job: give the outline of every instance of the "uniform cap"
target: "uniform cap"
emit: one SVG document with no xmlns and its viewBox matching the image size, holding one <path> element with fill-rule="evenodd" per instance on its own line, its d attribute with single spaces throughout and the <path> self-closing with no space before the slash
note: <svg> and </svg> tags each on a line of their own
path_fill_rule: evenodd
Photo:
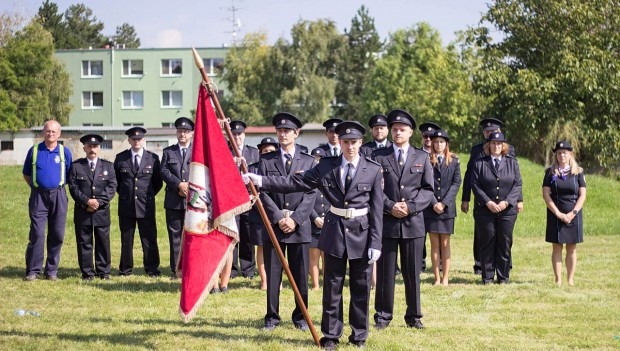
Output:
<svg viewBox="0 0 620 351">
<path fill-rule="evenodd" d="M 495 141 L 504 142 L 506 141 L 504 134 L 500 132 L 494 132 L 490 134 L 487 139 L 487 142 Z"/>
<path fill-rule="evenodd" d="M 193 131 L 194 129 L 194 124 L 189 118 L 185 117 L 179 117 L 175 122 L 175 128 L 178 129 L 183 129 Z"/>
<path fill-rule="evenodd" d="M 136 139 L 140 139 L 144 138 L 144 137 L 147 132 L 143 127 L 136 126 L 127 130 L 125 133 L 129 138 Z"/>
<path fill-rule="evenodd" d="M 259 150 L 263 148 L 265 146 L 272 145 L 278 148 L 279 144 L 278 143 L 274 138 L 270 137 L 266 137 L 261 140 L 261 143 L 258 144 L 257 147 Z"/>
<path fill-rule="evenodd" d="M 573 151 L 573 148 L 569 141 L 558 141 L 552 151 L 555 152 L 558 150 L 564 150 Z"/>
<path fill-rule="evenodd" d="M 445 130 L 437 129 L 439 130 L 435 130 L 432 135 L 432 138 L 441 137 L 445 139 L 445 140 L 449 142 L 450 140 L 450 138 L 448 134 Z"/>
<path fill-rule="evenodd" d="M 286 112 L 280 112 L 275 115 L 272 120 L 272 124 L 274 125 L 276 129 L 280 128 L 293 129 L 300 129 L 303 125 L 301 121 L 294 115 L 290 113 Z"/>
<path fill-rule="evenodd" d="M 495 118 L 485 118 L 481 120 L 479 124 L 483 130 L 496 130 L 501 128 L 503 124 L 504 123 L 500 120 Z"/>
<path fill-rule="evenodd" d="M 388 125 L 387 121 L 387 117 L 383 115 L 379 114 L 372 116 L 369 120 L 368 124 L 371 128 L 377 126 L 386 126 Z"/>
<path fill-rule="evenodd" d="M 326 152 L 323 148 L 319 147 L 316 147 L 318 148 L 314 148 L 311 152 L 311 155 L 317 157 L 315 156 L 325 157 L 327 156 Z"/>
<path fill-rule="evenodd" d="M 326 131 L 334 131 L 335 128 L 338 124 L 343 122 L 343 120 L 338 118 L 332 118 L 327 120 L 322 124 L 326 129 Z"/>
<path fill-rule="evenodd" d="M 232 133 L 244 133 L 247 126 L 243 121 L 239 120 L 234 120 L 229 123 L 230 127 Z"/>
<path fill-rule="evenodd" d="M 362 126 L 359 122 L 355 121 L 344 121 L 337 125 L 335 131 L 338 135 L 340 139 L 358 139 L 363 138 L 366 130 L 364 126 Z"/>
<path fill-rule="evenodd" d="M 415 128 L 416 124 L 415 120 L 412 115 L 405 111 L 400 109 L 397 109 L 390 111 L 387 116 L 388 118 L 388 125 L 390 126 L 395 123 L 402 123 L 407 125 L 411 127 L 411 128 Z"/>
<path fill-rule="evenodd" d="M 441 128 L 439 125 L 433 122 L 424 122 L 418 128 L 422 134 L 433 135 L 433 134 L 436 130 L 440 130 Z"/>
<path fill-rule="evenodd" d="M 80 138 L 80 142 L 84 144 L 98 145 L 101 144 L 104 139 L 102 136 L 95 134 L 87 134 L 89 135 L 85 135 Z"/>
</svg>

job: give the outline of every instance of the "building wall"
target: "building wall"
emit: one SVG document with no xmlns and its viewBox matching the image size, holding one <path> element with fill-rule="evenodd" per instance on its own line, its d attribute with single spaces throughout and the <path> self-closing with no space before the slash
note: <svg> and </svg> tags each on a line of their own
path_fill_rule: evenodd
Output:
<svg viewBox="0 0 620 351">
<path fill-rule="evenodd" d="M 143 125 L 147 127 L 161 127 L 165 123 L 173 123 L 175 119 L 181 116 L 191 117 L 191 110 L 195 110 L 199 85 L 202 79 L 193 59 L 193 54 L 191 48 L 167 49 L 112 49 L 76 50 L 57 50 L 56 57 L 63 63 L 71 78 L 73 89 L 70 102 L 74 107 L 69 119 L 70 126 L 89 126 L 94 125 L 111 126 Z M 207 72 L 211 71 L 210 59 L 217 59 L 223 61 L 229 48 L 202 48 L 197 50 L 202 58 L 207 64 Z M 123 108 L 123 92 L 135 91 L 143 93 L 143 108 Z M 162 91 L 182 91 L 182 104 L 178 107 L 162 107 Z M 127 60 L 142 60 L 143 74 L 135 76 L 123 76 L 123 62 Z M 103 106 L 99 108 L 84 107 L 83 92 L 103 92 Z M 176 75 L 162 75 L 162 60 L 181 60 L 182 73 Z M 103 62 L 101 75 L 83 75 L 83 62 Z M 222 92 L 225 88 L 218 77 L 214 74 L 209 76 Z"/>
</svg>

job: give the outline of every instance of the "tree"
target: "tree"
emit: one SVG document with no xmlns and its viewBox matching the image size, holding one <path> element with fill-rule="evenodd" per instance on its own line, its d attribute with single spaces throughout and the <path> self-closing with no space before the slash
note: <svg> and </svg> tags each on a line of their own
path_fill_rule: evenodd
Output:
<svg viewBox="0 0 620 351">
<path fill-rule="evenodd" d="M 490 7 L 480 23 L 489 23 L 502 33 L 504 39 L 496 43 L 491 36 L 489 28 L 482 26 L 469 31 L 467 43 L 480 52 L 482 63 L 480 69 L 474 71 L 475 89 L 491 99 L 488 113 L 503 117 L 509 131 L 509 139 L 517 145 L 519 152 L 539 161 L 545 160 L 545 155 L 557 139 L 571 138 L 573 145 L 581 146 L 580 158 L 588 166 L 618 166 L 616 156 L 620 150 L 620 36 L 620 9 L 615 2 L 603 0 L 552 0 L 546 1 L 524 0 L 513 1 L 497 0 Z"/>
<path fill-rule="evenodd" d="M 42 125 L 47 119 L 53 118 L 62 123 L 66 123 L 71 108 L 67 101 L 71 91 L 69 77 L 59 61 L 53 57 L 54 51 L 52 35 L 42 27 L 38 20 L 34 20 L 10 38 L 0 52 L 0 125 L 0 129 L 9 130 Z"/>
<path fill-rule="evenodd" d="M 102 47 L 110 40 L 101 33 L 104 27 L 103 23 L 97 20 L 91 9 L 82 4 L 76 4 L 70 6 L 64 13 L 65 24 L 67 32 L 64 47 L 58 47 L 64 49 L 70 49 L 87 48 L 91 47 L 98 48 Z M 55 37 L 56 40 L 60 40 L 60 38 Z"/>
<path fill-rule="evenodd" d="M 63 49 L 67 47 L 67 43 L 66 41 L 68 37 L 67 32 L 67 27 L 63 19 L 63 14 L 59 12 L 58 5 L 47 0 L 39 7 L 37 17 L 42 26 L 51 33 L 54 39 L 54 44 L 56 49 Z"/>
<path fill-rule="evenodd" d="M 139 48 L 141 44 L 140 40 L 137 35 L 135 28 L 131 25 L 127 23 L 123 23 L 121 26 L 117 26 L 116 30 L 116 34 L 111 37 L 112 42 L 116 44 L 124 44 L 126 48 Z"/>
<path fill-rule="evenodd" d="M 462 151 L 471 147 L 471 130 L 475 127 L 483 100 L 473 93 L 466 67 L 461 61 L 453 45 L 443 48 L 438 32 L 425 23 L 421 23 L 409 29 L 401 29 L 391 35 L 386 51 L 382 58 L 376 62 L 376 67 L 370 73 L 362 94 L 365 117 L 378 113 L 385 113 L 396 108 L 405 109 L 415 117 L 418 124 L 427 121 L 435 121 L 448 131 L 452 139 L 451 145 L 456 149 L 460 146 Z"/>
<path fill-rule="evenodd" d="M 336 90 L 336 97 L 337 105 L 335 108 L 335 115 L 340 116 L 346 119 L 350 119 L 362 121 L 367 119 L 369 116 L 364 115 L 363 105 L 364 105 L 361 95 L 368 78 L 368 72 L 372 70 L 379 55 L 383 49 L 383 43 L 374 25 L 374 18 L 370 17 L 367 9 L 363 4 L 351 22 L 351 28 L 348 32 L 345 28 L 345 35 L 347 40 L 346 51 L 340 67 L 338 69 L 338 80 Z"/>
</svg>

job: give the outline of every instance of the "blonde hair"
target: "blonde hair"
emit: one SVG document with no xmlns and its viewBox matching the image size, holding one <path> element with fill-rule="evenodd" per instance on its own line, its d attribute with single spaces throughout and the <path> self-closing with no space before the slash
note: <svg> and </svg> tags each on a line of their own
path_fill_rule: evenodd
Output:
<svg viewBox="0 0 620 351">
<path fill-rule="evenodd" d="M 508 153 L 508 143 L 504 142 L 502 142 L 502 147 L 501 154 L 502 156 L 506 156 Z M 484 153 L 487 156 L 491 154 L 490 149 L 489 142 L 486 142 L 483 147 Z"/>
<path fill-rule="evenodd" d="M 570 172 L 572 175 L 576 175 L 582 173 L 584 169 L 580 167 L 574 156 L 572 151 L 566 150 L 568 153 L 568 163 L 570 168 Z M 557 152 L 562 150 L 564 149 L 558 149 L 557 151 L 553 153 L 553 158 L 551 166 L 551 172 L 559 176 L 560 175 L 559 166 L 557 159 Z"/>
</svg>

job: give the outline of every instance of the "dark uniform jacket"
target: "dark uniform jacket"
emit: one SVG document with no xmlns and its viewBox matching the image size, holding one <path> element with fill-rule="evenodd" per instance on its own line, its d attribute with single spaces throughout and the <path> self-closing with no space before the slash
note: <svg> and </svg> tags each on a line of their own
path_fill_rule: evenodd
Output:
<svg viewBox="0 0 620 351">
<path fill-rule="evenodd" d="M 244 157 L 248 166 L 251 164 L 258 162 L 260 154 L 259 150 L 255 147 L 254 147 L 246 145 L 243 148 L 242 153 L 242 157 Z M 233 152 L 231 148 L 231 155 L 236 156 Z"/>
<path fill-rule="evenodd" d="M 452 161 L 447 167 L 444 160 L 441 165 L 438 164 L 433 167 L 434 189 L 434 195 L 429 206 L 424 212 L 425 218 L 442 219 L 456 218 L 456 197 L 461 183 L 460 162 L 456 154 L 452 154 Z M 446 207 L 442 214 L 438 214 L 431 208 L 439 202 L 442 202 Z"/>
<path fill-rule="evenodd" d="M 110 202 L 114 197 L 117 186 L 117 182 L 113 164 L 109 161 L 98 158 L 94 173 L 90 169 L 90 161 L 86 158 L 80 158 L 72 163 L 70 168 L 68 181 L 70 193 L 75 202 L 74 209 L 74 223 L 77 225 L 110 226 Z M 96 199 L 99 204 L 99 209 L 92 213 L 87 211 L 88 206 L 87 203 L 89 199 Z"/>
<path fill-rule="evenodd" d="M 377 149 L 377 144 L 375 140 L 372 140 L 362 145 L 360 151 L 364 156 L 368 157 L 372 157 L 372 155 L 373 151 Z M 392 142 L 386 139 L 385 144 L 385 148 L 393 147 L 392 146 Z"/>
<path fill-rule="evenodd" d="M 318 147 L 324 150 L 327 157 L 332 157 L 333 155 L 332 156 L 331 146 L 328 144 L 323 144 Z M 339 148 L 339 153 L 342 153 L 342 150 L 339 144 L 338 146 L 335 146 Z"/>
<path fill-rule="evenodd" d="M 118 184 L 117 189 L 119 196 L 118 211 L 118 215 L 124 217 L 144 218 L 155 215 L 155 196 L 161 190 L 163 183 L 161 176 L 159 156 L 153 153 L 144 149 L 139 168 L 137 174 L 134 170 L 131 149 L 118 153 L 114 163 L 114 167 Z"/>
<path fill-rule="evenodd" d="M 474 215 L 495 215 L 487 208 L 486 203 L 492 201 L 499 203 L 506 200 L 510 205 L 498 215 L 517 215 L 517 203 L 520 199 L 522 188 L 522 181 L 519 166 L 515 157 L 508 155 L 502 157 L 499 169 L 495 170 L 491 156 L 486 156 L 477 160 L 472 173 L 471 185 L 475 198 Z"/>
<path fill-rule="evenodd" d="M 327 212 L 319 241 L 319 248 L 329 255 L 341 258 L 346 252 L 349 259 L 368 258 L 367 249 L 371 248 L 381 250 L 382 205 L 383 201 L 381 167 L 375 162 L 368 158 L 361 157 L 356 173 L 352 180 L 349 191 L 345 193 L 340 175 L 340 169 L 342 156 L 322 158 L 319 164 L 310 170 L 288 178 L 280 177 L 263 177 L 262 189 L 266 191 L 290 192 L 317 189 L 322 193 L 332 206 L 343 209 L 348 208 L 358 209 L 369 208 L 368 215 L 355 217 L 349 219 Z"/>
<path fill-rule="evenodd" d="M 471 198 L 471 178 L 473 170 L 475 163 L 478 159 L 486 156 L 483 148 L 485 143 L 481 143 L 473 146 L 470 152 L 470 157 L 467 166 L 463 181 L 462 201 L 469 202 Z M 510 144 L 508 154 L 514 158 L 516 158 L 515 148 Z"/>
<path fill-rule="evenodd" d="M 382 167 L 384 182 L 384 191 L 385 195 L 383 205 L 384 216 L 383 221 L 383 238 L 416 238 L 425 236 L 425 226 L 422 212 L 428 207 L 434 197 L 433 188 L 433 172 L 428 153 L 409 146 L 405 163 L 403 167 L 402 176 L 399 170 L 396 154 L 393 147 L 374 150 L 373 157 Z M 406 202 L 410 213 L 407 217 L 401 218 L 394 217 L 390 213 L 396 202 Z"/>
<path fill-rule="evenodd" d="M 319 217 L 325 217 L 330 208 L 330 204 L 326 197 L 322 193 L 318 192 L 314 203 L 313 209 L 310 215 L 311 224 L 312 228 L 312 235 L 319 235 L 321 232 L 321 228 L 319 228 L 314 224 L 314 220 Z"/>
<path fill-rule="evenodd" d="M 189 181 L 189 168 L 191 161 L 191 143 L 187 148 L 186 159 L 182 161 L 182 157 L 179 144 L 176 144 L 163 149 L 163 154 L 161 164 L 161 177 L 166 186 L 165 191 L 164 208 L 182 210 L 186 208 L 186 199 L 178 194 L 178 187 L 180 183 Z"/>
<path fill-rule="evenodd" d="M 263 203 L 265 210 L 273 226 L 274 231 L 279 242 L 288 243 L 309 243 L 311 240 L 311 226 L 309 217 L 314 205 L 316 192 L 312 189 L 304 191 L 296 192 L 288 194 L 278 193 L 269 193 L 261 192 L 260 198 Z M 258 174 L 272 176 L 287 176 L 284 166 L 280 149 L 267 154 L 263 154 L 258 165 Z M 310 169 L 314 166 L 314 157 L 302 152 L 296 147 L 292 160 L 290 174 L 302 173 Z M 284 216 L 282 210 L 295 211 L 289 216 L 294 220 L 297 225 L 296 230 L 292 233 L 286 234 L 281 230 L 277 224 Z M 266 241 L 270 238 L 262 238 Z"/>
</svg>

